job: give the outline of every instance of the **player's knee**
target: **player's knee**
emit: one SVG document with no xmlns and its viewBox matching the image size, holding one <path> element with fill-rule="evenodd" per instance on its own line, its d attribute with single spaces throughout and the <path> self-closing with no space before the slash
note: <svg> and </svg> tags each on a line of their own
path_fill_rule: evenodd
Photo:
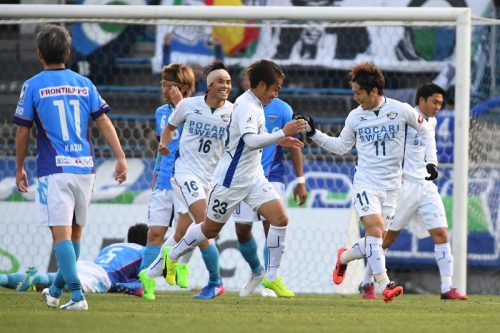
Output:
<svg viewBox="0 0 500 333">
<path fill-rule="evenodd" d="M 447 243 L 448 241 L 448 236 L 447 229 L 445 228 L 436 228 L 429 230 L 429 231 L 435 244 L 440 244 Z"/>
<path fill-rule="evenodd" d="M 281 215 L 272 220 L 269 220 L 270 224 L 274 226 L 280 227 L 284 227 L 288 225 L 288 218 L 285 214 Z"/>
<path fill-rule="evenodd" d="M 252 230 L 251 225 L 236 223 L 236 232 L 237 238 L 240 243 L 244 243 L 248 241 L 252 238 Z"/>
</svg>

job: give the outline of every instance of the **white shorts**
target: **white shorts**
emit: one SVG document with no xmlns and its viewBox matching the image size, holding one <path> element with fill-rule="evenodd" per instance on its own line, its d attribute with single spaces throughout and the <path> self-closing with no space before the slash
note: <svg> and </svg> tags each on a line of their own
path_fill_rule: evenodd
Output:
<svg viewBox="0 0 500 333">
<path fill-rule="evenodd" d="M 175 216 L 175 195 L 172 190 L 162 189 L 156 189 L 151 193 L 148 208 L 148 226 L 172 227 L 172 222 Z"/>
<path fill-rule="evenodd" d="M 399 193 L 399 189 L 391 190 L 375 190 L 362 186 L 356 185 L 353 187 L 352 198 L 353 205 L 359 218 L 369 215 L 376 214 L 382 215 L 385 225 L 386 230 L 388 226 L 392 221 L 394 216 Z"/>
<path fill-rule="evenodd" d="M 229 219 L 236 208 L 237 204 L 243 201 L 249 205 L 255 213 L 261 205 L 272 200 L 278 199 L 281 197 L 276 192 L 272 184 L 263 176 L 256 179 L 255 183 L 248 187 L 242 188 L 227 188 L 218 184 L 213 188 L 208 200 L 207 217 L 216 222 L 225 223 Z"/>
<path fill-rule="evenodd" d="M 77 273 L 81 283 L 82 289 L 84 293 L 103 293 L 109 291 L 111 287 L 111 282 L 107 273 L 102 267 L 95 263 L 90 261 L 83 260 L 79 260 L 77 263 Z"/>
<path fill-rule="evenodd" d="M 398 231 L 407 227 L 410 223 L 414 224 L 413 227 L 417 237 L 421 238 L 429 236 L 427 230 L 442 227 L 447 228 L 447 224 L 446 215 L 442 199 L 440 195 L 437 187 L 433 182 L 427 181 L 412 181 L 404 178 L 398 201 L 394 218 L 392 222 L 389 226 L 389 230 Z"/>
<path fill-rule="evenodd" d="M 71 226 L 75 216 L 75 222 L 82 227 L 85 227 L 86 223 L 87 214 L 91 199 L 95 177 L 95 174 L 86 174 L 58 173 L 38 178 L 37 192 L 35 196 L 35 212 L 36 224 L 41 227 L 60 226 Z"/>
<path fill-rule="evenodd" d="M 248 224 L 252 224 L 253 222 L 257 222 L 261 220 L 260 216 L 245 202 L 241 202 L 237 204 L 237 205 L 232 215 L 235 222 L 236 223 Z M 284 204 L 285 190 L 285 184 L 281 182 L 271 182 L 271 184 L 275 190 L 281 198 Z"/>
<path fill-rule="evenodd" d="M 200 200 L 206 200 L 208 193 L 210 189 L 203 186 L 203 182 L 197 176 L 190 174 L 176 174 L 171 180 L 172 188 L 178 199 L 179 204 L 176 208 L 179 213 L 185 214 L 189 212 L 189 206 L 193 203 Z"/>
</svg>

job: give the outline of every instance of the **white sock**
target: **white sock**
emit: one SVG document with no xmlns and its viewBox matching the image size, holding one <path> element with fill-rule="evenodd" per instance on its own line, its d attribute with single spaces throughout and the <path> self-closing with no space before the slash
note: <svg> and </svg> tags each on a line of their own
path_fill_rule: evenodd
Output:
<svg viewBox="0 0 500 333">
<path fill-rule="evenodd" d="M 266 273 L 266 277 L 270 280 L 275 280 L 278 276 L 279 270 L 281 263 L 282 258 L 285 251 L 286 243 L 286 236 L 287 226 L 282 227 L 278 227 L 271 225 L 269 230 L 267 239 L 267 243 L 269 254 L 269 261 Z"/>
<path fill-rule="evenodd" d="M 173 233 L 171 234 L 164 242 L 161 247 L 160 250 L 159 254 L 147 269 L 147 273 L 146 273 L 149 278 L 153 279 L 162 275 L 164 265 L 163 256 L 163 249 L 167 246 L 172 246 L 176 244 Z"/>
<path fill-rule="evenodd" d="M 190 260 L 194 252 L 195 251 L 190 251 L 179 257 L 178 262 L 184 264 L 190 263 L 189 262 Z"/>
<path fill-rule="evenodd" d="M 362 286 L 373 283 L 373 271 L 368 263 L 367 263 L 365 267 L 364 276 L 363 275 Z"/>
<path fill-rule="evenodd" d="M 169 257 L 173 260 L 179 260 L 179 257 L 191 251 L 202 242 L 208 239 L 204 234 L 201 228 L 202 223 L 198 224 L 193 224 L 187 229 L 186 233 L 182 239 L 170 250 Z"/>
<path fill-rule="evenodd" d="M 390 282 L 386 272 L 385 261 L 385 255 L 381 248 L 382 242 L 382 238 L 370 236 L 366 236 L 366 255 L 368 264 L 373 272 L 373 274 L 377 283 L 382 285 L 386 285 Z"/>
<path fill-rule="evenodd" d="M 453 264 L 453 256 L 451 253 L 451 248 L 449 243 L 442 244 L 435 244 L 435 256 L 438 267 L 440 272 L 441 280 L 441 293 L 445 293 L 451 290 L 452 286 Z"/>
<path fill-rule="evenodd" d="M 147 269 L 146 274 L 150 279 L 154 279 L 162 275 L 163 268 L 164 264 L 163 265 L 162 251 L 163 245 L 158 255 L 150 265 Z"/>
<path fill-rule="evenodd" d="M 342 264 L 345 264 L 353 260 L 363 258 L 366 254 L 365 238 L 361 238 L 350 248 L 343 252 L 340 259 Z"/>
</svg>

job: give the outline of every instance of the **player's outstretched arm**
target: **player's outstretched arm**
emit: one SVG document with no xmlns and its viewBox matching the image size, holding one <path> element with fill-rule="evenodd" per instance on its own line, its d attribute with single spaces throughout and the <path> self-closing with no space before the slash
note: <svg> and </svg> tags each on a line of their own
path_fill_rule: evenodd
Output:
<svg viewBox="0 0 500 333">
<path fill-rule="evenodd" d="M 30 128 L 23 126 L 18 126 L 16 133 L 16 184 L 18 191 L 23 193 L 27 192 L 29 185 L 27 175 L 24 168 L 24 163 L 26 154 L 28 149 L 30 134 Z"/>
<path fill-rule="evenodd" d="M 347 119 L 344 127 L 338 137 L 332 137 L 328 135 L 323 133 L 319 130 L 315 128 L 314 120 L 310 115 L 306 118 L 300 114 L 294 117 L 302 117 L 299 119 L 307 119 L 306 135 L 316 143 L 328 151 L 336 154 L 343 155 L 349 152 L 355 144 L 356 142 L 355 130 L 349 125 L 349 116 Z"/>
<path fill-rule="evenodd" d="M 125 155 L 122 148 L 115 128 L 108 116 L 105 114 L 103 114 L 96 119 L 96 124 L 101 134 L 104 138 L 106 142 L 112 149 L 117 160 L 115 171 L 115 180 L 120 184 L 124 182 L 127 177 L 128 167 L 126 161 Z"/>
<path fill-rule="evenodd" d="M 174 133 L 177 128 L 169 123 L 163 128 L 160 138 L 159 146 L 158 147 L 158 151 L 163 155 L 168 155 L 170 152 L 168 147 L 172 139 L 173 139 Z"/>
</svg>

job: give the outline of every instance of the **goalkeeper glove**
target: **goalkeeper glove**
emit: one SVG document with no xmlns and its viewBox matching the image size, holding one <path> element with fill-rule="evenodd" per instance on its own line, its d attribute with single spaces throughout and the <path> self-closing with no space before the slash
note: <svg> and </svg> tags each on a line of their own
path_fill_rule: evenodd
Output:
<svg viewBox="0 0 500 333">
<path fill-rule="evenodd" d="M 427 164 L 426 166 L 427 172 L 428 172 L 430 176 L 426 177 L 425 176 L 425 180 L 431 181 L 437 179 L 438 177 L 438 173 L 437 166 L 433 164 Z"/>
<path fill-rule="evenodd" d="M 301 119 L 306 120 L 308 124 L 306 128 L 306 135 L 309 137 L 311 137 L 315 135 L 315 128 L 313 119 L 311 116 L 307 116 L 307 118 L 301 114 L 299 113 L 294 113 L 292 119 L 295 120 Z"/>
</svg>

